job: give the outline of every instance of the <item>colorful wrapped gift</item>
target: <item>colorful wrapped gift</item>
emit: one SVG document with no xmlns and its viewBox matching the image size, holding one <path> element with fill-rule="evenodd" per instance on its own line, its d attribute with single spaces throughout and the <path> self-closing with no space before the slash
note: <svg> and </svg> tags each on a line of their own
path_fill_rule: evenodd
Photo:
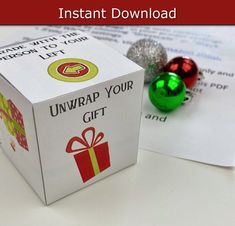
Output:
<svg viewBox="0 0 235 226">
<path fill-rule="evenodd" d="M 78 137 L 74 137 L 70 139 L 67 145 L 66 150 L 67 153 L 75 153 L 74 158 L 83 181 L 84 182 L 85 182 L 92 178 L 101 172 L 110 167 L 109 147 L 107 142 L 100 143 L 100 142 L 104 137 L 104 135 L 101 131 L 96 137 L 95 134 L 95 128 L 93 127 L 89 127 L 82 132 L 82 138 Z M 91 138 L 91 142 L 89 143 L 87 139 L 88 132 L 89 134 L 90 132 L 92 136 Z M 84 147 L 80 148 L 74 148 L 72 147 L 76 145 L 76 143 L 80 144 Z"/>
<path fill-rule="evenodd" d="M 1 117 L 3 120 L 6 127 L 8 131 L 11 135 L 15 136 L 15 132 L 14 125 L 12 121 L 11 109 L 9 105 L 8 101 L 0 92 L 0 109 Z"/>
<path fill-rule="evenodd" d="M 16 139 L 20 146 L 24 148 L 26 150 L 28 150 L 28 148 L 26 136 L 24 126 L 23 117 L 22 115 L 15 105 L 11 100 L 7 100 L 0 92 L 0 108 L 1 118 L 2 118 L 7 129 L 11 135 L 16 137 Z"/>
</svg>

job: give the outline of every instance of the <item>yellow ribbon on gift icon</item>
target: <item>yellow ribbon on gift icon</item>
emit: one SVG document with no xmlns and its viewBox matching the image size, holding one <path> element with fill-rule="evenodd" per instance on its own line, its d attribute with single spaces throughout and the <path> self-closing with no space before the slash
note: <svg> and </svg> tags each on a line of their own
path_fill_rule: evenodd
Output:
<svg viewBox="0 0 235 226">
<path fill-rule="evenodd" d="M 94 172 L 95 176 L 96 175 L 100 173 L 100 171 L 98 163 L 94 149 L 95 148 L 89 148 L 88 150 L 92 165 Z"/>
</svg>

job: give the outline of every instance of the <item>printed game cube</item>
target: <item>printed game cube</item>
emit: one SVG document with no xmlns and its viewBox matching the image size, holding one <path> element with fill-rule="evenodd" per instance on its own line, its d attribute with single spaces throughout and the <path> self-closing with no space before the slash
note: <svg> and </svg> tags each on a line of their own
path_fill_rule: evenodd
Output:
<svg viewBox="0 0 235 226">
<path fill-rule="evenodd" d="M 51 203 L 121 170 L 136 163 L 138 150 L 141 107 L 144 75 L 143 69 L 119 53 L 92 37 L 80 31 L 74 31 L 67 33 L 61 34 L 7 47 L 1 50 L 0 71 L 0 111 L 1 145 L 6 155 L 24 177 L 46 206 Z"/>
</svg>

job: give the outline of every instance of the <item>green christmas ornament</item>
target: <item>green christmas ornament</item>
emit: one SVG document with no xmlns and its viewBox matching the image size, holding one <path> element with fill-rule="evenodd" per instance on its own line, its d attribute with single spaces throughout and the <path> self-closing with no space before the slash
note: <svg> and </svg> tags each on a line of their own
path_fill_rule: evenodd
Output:
<svg viewBox="0 0 235 226">
<path fill-rule="evenodd" d="M 180 77 L 176 74 L 171 72 L 165 72 L 158 74 L 154 80 L 153 80 L 149 86 L 149 97 L 152 104 L 161 111 L 168 112 L 173 110 L 180 106 L 184 100 L 186 92 L 186 87 L 184 83 Z"/>
</svg>

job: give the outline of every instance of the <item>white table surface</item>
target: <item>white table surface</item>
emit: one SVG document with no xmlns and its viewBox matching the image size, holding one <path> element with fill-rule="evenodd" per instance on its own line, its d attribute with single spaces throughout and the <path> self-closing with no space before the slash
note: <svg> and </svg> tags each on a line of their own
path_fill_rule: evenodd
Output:
<svg viewBox="0 0 235 226">
<path fill-rule="evenodd" d="M 96 183 L 90 186 L 56 202 L 49 206 L 44 206 L 39 199 L 17 171 L 0 150 L 0 226 L 79 226 L 88 226 L 92 225 L 109 226 L 148 226 L 152 225 L 167 226 L 235 226 L 235 169 L 218 167 L 175 158 L 146 151 L 140 150 L 137 164 Z"/>
</svg>

